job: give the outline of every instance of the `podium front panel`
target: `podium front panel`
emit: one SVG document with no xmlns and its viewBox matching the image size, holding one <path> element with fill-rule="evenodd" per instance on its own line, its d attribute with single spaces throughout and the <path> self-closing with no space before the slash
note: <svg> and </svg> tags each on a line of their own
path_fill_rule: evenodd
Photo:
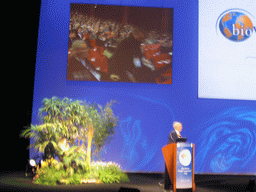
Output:
<svg viewBox="0 0 256 192">
<path fill-rule="evenodd" d="M 193 144 L 189 143 L 177 143 L 177 154 L 176 159 L 177 157 L 176 164 L 176 189 L 189 189 L 193 187 Z"/>
</svg>

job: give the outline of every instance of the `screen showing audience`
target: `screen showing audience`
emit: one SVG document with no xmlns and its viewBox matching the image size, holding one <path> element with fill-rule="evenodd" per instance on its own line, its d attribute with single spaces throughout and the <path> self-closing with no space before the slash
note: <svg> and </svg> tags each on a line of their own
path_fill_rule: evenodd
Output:
<svg viewBox="0 0 256 192">
<path fill-rule="evenodd" d="M 70 4 L 69 36 L 68 45 L 67 80 L 74 81 L 122 82 L 137 83 L 172 84 L 173 28 L 173 8 L 140 7 L 81 4 Z"/>
</svg>

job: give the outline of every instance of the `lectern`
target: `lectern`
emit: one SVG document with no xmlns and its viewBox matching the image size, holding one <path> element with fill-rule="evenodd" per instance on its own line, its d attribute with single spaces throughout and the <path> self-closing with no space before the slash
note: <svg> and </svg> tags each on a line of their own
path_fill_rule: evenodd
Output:
<svg viewBox="0 0 256 192">
<path fill-rule="evenodd" d="M 172 143 L 163 147 L 162 150 L 165 162 L 170 179 L 172 183 L 173 191 L 174 192 L 178 190 L 183 190 L 187 189 L 191 191 L 195 192 L 194 168 L 195 150 L 195 145 L 191 143 Z"/>
</svg>

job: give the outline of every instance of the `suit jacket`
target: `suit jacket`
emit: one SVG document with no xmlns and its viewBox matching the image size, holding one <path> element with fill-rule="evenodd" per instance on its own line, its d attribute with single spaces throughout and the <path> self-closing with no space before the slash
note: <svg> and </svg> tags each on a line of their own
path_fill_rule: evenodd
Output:
<svg viewBox="0 0 256 192">
<path fill-rule="evenodd" d="M 115 74 L 119 76 L 121 80 L 121 81 L 128 82 L 130 81 L 129 76 L 128 78 L 127 71 L 129 71 L 132 75 L 136 69 L 133 62 L 134 57 L 136 57 L 140 59 L 142 57 L 142 53 L 140 47 L 141 42 L 136 39 L 135 39 L 133 35 L 130 35 L 130 36 L 120 42 L 117 46 L 115 54 L 113 56 L 110 61 L 109 70 L 110 74 Z"/>
<path fill-rule="evenodd" d="M 176 141 L 178 138 L 178 136 L 175 130 L 173 130 L 170 134 L 168 140 L 168 144 L 172 143 L 176 143 Z"/>
<path fill-rule="evenodd" d="M 142 60 L 143 54 L 141 50 L 141 42 L 138 40 L 131 34 L 130 36 L 120 42 L 117 46 L 116 51 L 112 58 L 110 60 L 109 66 L 108 70 L 110 74 L 115 74 L 119 76 L 121 80 L 120 81 L 126 82 L 130 82 L 131 81 L 127 72 L 131 73 L 134 77 L 137 83 L 138 82 L 143 82 L 154 83 L 155 81 L 154 74 L 151 69 L 142 64 Z M 134 64 L 134 58 L 136 58 L 140 60 L 141 66 L 137 68 Z"/>
</svg>

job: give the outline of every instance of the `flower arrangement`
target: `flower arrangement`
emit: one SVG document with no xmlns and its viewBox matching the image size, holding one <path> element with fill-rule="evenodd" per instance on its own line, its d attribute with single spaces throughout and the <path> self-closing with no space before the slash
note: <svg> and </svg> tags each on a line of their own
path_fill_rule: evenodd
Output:
<svg viewBox="0 0 256 192">
<path fill-rule="evenodd" d="M 52 185 L 63 184 L 67 185 L 72 184 L 78 185 L 76 184 L 97 183 L 112 183 L 129 182 L 129 178 L 126 174 L 122 172 L 119 164 L 112 162 L 103 162 L 99 161 L 91 163 L 91 166 L 84 169 L 82 167 L 66 166 L 61 162 L 60 162 L 52 158 L 41 162 L 41 167 L 37 166 L 37 174 L 34 176 L 33 181 L 34 183 L 44 185 Z"/>
<path fill-rule="evenodd" d="M 53 97 L 49 99 L 45 98 L 42 102 L 42 106 L 39 110 L 39 118 L 41 122 L 39 124 L 29 127 L 22 131 L 21 136 L 33 140 L 29 147 L 33 148 L 39 152 L 44 154 L 43 161 L 41 162 L 41 166 L 36 165 L 36 174 L 33 179 L 34 183 L 46 185 L 67 184 L 98 183 L 106 183 L 125 182 L 129 180 L 126 174 L 121 171 L 120 165 L 112 162 L 91 162 L 91 158 L 94 156 L 100 159 L 101 152 L 107 144 L 109 144 L 112 139 L 118 124 L 118 118 L 113 114 L 112 105 L 116 102 L 112 101 L 108 103 L 103 107 L 100 105 L 87 103 L 86 101 L 74 100 L 67 98 L 59 99 L 61 98 Z"/>
<path fill-rule="evenodd" d="M 114 162 L 109 162 L 95 161 L 97 162 L 93 162 L 92 161 L 91 166 L 98 168 L 97 169 L 106 167 L 115 166 L 119 168 L 120 168 L 120 165 Z"/>
<path fill-rule="evenodd" d="M 113 183 L 118 182 L 116 183 L 125 182 L 129 182 L 129 179 L 127 175 L 121 171 L 120 165 L 116 163 L 112 162 L 105 162 L 97 161 L 99 162 L 94 162 L 91 164 L 92 168 L 92 171 L 96 173 L 98 177 L 99 180 L 104 183 Z"/>
</svg>

